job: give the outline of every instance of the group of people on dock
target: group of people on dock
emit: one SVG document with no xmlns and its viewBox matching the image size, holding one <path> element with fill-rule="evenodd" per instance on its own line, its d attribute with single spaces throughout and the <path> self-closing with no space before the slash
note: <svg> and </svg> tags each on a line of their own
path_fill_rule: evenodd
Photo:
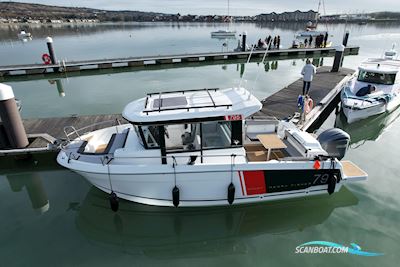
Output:
<svg viewBox="0 0 400 267">
<path fill-rule="evenodd" d="M 315 36 L 315 41 L 314 38 L 311 34 L 309 38 L 305 38 L 304 42 L 304 46 L 305 48 L 309 48 L 313 47 L 313 41 L 314 43 L 314 47 L 316 48 L 320 48 L 327 47 L 328 43 L 328 38 L 329 36 L 327 31 L 325 34 L 322 34 Z M 295 44 L 295 41 L 294 42 Z"/>
<path fill-rule="evenodd" d="M 278 49 L 280 48 L 281 40 L 280 36 L 274 36 L 274 38 L 270 35 L 263 40 L 260 38 L 257 43 L 256 48 L 261 49 L 267 49 L 265 48 L 272 49 Z"/>
</svg>

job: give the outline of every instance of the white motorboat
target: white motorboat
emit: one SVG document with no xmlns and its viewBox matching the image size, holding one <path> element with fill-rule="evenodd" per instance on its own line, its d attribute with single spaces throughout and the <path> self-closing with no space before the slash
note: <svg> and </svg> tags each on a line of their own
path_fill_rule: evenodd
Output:
<svg viewBox="0 0 400 267">
<path fill-rule="evenodd" d="M 367 174 L 349 161 L 339 161 L 344 155 L 349 142 L 349 135 L 338 129 L 330 129 L 320 134 L 317 139 L 311 134 L 301 131 L 291 123 L 272 119 L 259 119 L 250 117 L 260 110 L 262 106 L 259 100 L 243 88 L 207 89 L 167 92 L 150 94 L 127 105 L 122 114 L 129 123 L 80 134 L 90 128 L 79 130 L 72 128 L 65 129 L 68 140 L 63 144 L 57 158 L 59 164 L 80 174 L 99 189 L 127 200 L 150 205 L 163 206 L 212 206 L 251 203 L 331 193 L 337 192 L 343 184 L 367 179 Z"/>
<path fill-rule="evenodd" d="M 318 31 L 314 29 L 308 29 L 305 31 L 297 32 L 295 36 L 296 38 L 305 37 L 306 37 L 306 38 L 311 36 L 314 37 L 322 35 L 324 35 L 328 32 L 326 31 Z"/>
<path fill-rule="evenodd" d="M 211 37 L 216 38 L 234 38 L 236 35 L 236 31 L 224 30 L 220 30 L 212 32 L 211 33 Z"/>
<path fill-rule="evenodd" d="M 371 58 L 360 64 L 357 71 L 349 81 L 342 89 L 341 97 L 342 109 L 347 119 L 348 123 L 350 123 L 376 115 L 392 111 L 400 105 L 400 75 L 398 74 L 400 70 L 400 60 L 396 59 L 396 54 L 393 48 L 391 51 L 386 52 L 383 58 Z"/>
<path fill-rule="evenodd" d="M 21 33 L 17 33 L 19 34 L 17 35 L 19 39 L 28 39 L 32 37 L 31 33 L 23 31 L 19 32 Z"/>
</svg>

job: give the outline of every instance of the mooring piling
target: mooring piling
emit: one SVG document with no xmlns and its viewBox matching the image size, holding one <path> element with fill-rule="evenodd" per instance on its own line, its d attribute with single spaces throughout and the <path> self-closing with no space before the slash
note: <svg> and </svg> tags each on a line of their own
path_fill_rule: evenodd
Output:
<svg viewBox="0 0 400 267">
<path fill-rule="evenodd" d="M 53 44 L 53 39 L 51 37 L 47 37 L 46 40 L 48 51 L 50 56 L 51 62 L 53 65 L 58 63 L 57 60 L 54 49 Z M 55 73 L 57 70 L 58 72 L 58 68 L 54 68 Z"/>
<path fill-rule="evenodd" d="M 345 46 L 344 45 L 340 45 L 336 47 L 335 55 L 333 65 L 331 71 L 332 72 L 338 72 L 340 68 L 342 61 L 345 48 Z"/>
<path fill-rule="evenodd" d="M 343 43 L 342 41 L 343 46 L 345 46 L 346 47 L 348 43 L 349 35 L 350 34 L 349 31 L 346 31 L 343 38 Z"/>
<path fill-rule="evenodd" d="M 242 34 L 242 50 L 243 52 L 246 51 L 246 45 L 247 33 L 245 30 Z"/>
<path fill-rule="evenodd" d="M 0 83 L 0 116 L 2 123 L 1 122 L 3 130 L 0 133 L 6 134 L 0 138 L 4 141 L 9 144 L 10 148 L 26 148 L 29 144 L 28 139 L 18 110 L 13 91 L 11 86 L 6 85 Z"/>
</svg>

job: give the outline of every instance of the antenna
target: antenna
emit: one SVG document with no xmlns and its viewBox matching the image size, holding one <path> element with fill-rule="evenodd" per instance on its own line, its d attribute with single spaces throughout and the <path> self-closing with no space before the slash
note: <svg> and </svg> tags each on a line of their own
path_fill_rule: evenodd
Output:
<svg viewBox="0 0 400 267">
<path fill-rule="evenodd" d="M 272 37 L 271 39 L 267 45 L 267 47 L 264 54 L 262 59 L 261 64 L 264 65 L 265 59 L 269 50 L 270 45 L 272 41 Z M 260 72 L 258 69 L 257 75 L 255 79 L 253 84 L 253 88 L 252 88 L 253 90 L 255 86 L 258 80 L 258 79 Z"/>
<path fill-rule="evenodd" d="M 247 65 L 250 61 L 255 45 L 252 45 L 252 47 L 250 53 L 246 62 L 245 65 Z M 245 69 L 239 83 L 239 89 L 241 88 L 242 82 L 245 76 L 247 69 L 246 67 Z M 244 44 L 243 44 L 241 45 L 246 45 Z M 257 42 L 256 40 L 255 43 Z"/>
</svg>

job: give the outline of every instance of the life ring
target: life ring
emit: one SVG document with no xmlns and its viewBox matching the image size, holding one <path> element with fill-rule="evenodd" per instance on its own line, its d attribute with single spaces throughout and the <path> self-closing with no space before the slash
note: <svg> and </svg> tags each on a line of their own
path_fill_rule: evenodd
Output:
<svg viewBox="0 0 400 267">
<path fill-rule="evenodd" d="M 307 114 L 313 109 L 314 105 L 313 100 L 310 98 L 308 98 L 305 103 L 305 111 Z"/>
<path fill-rule="evenodd" d="M 47 65 L 51 64 L 51 59 L 50 55 L 49 55 L 45 53 L 45 54 L 42 55 L 42 59 L 45 65 Z"/>
</svg>

